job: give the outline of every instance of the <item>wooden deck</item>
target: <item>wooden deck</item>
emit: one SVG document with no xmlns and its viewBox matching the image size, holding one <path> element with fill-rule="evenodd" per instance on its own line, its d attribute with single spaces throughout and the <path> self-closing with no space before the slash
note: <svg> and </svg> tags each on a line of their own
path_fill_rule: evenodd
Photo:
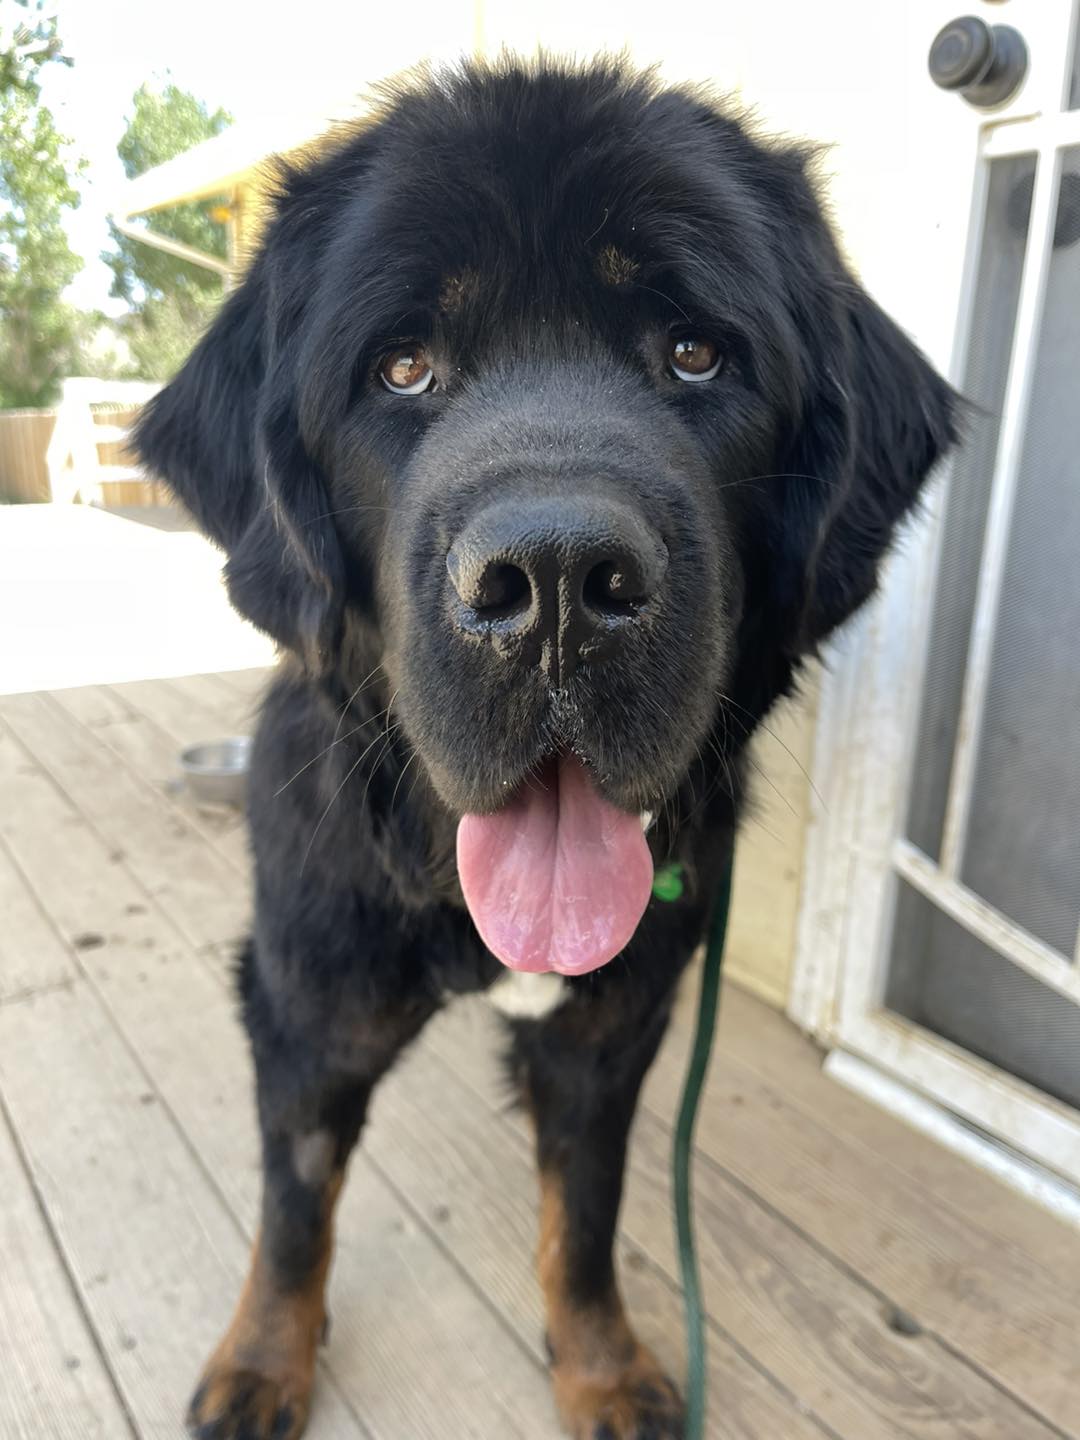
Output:
<svg viewBox="0 0 1080 1440">
<path fill-rule="evenodd" d="M 249 724 L 261 674 L 253 671 L 0 697 L 0 1438 L 177 1437 L 188 1391 L 236 1296 L 254 1223 L 259 1182 L 248 1064 L 229 985 L 229 947 L 246 923 L 248 880 L 244 835 L 235 820 L 194 809 L 175 785 L 175 755 L 181 744 Z M 718 1050 L 699 1130 L 697 1185 L 700 1242 L 710 1310 L 711 1435 L 732 1440 L 1034 1440 L 1080 1436 L 1080 1235 L 822 1076 L 817 1053 L 780 1017 L 729 986 Z M 544 1373 L 541 1314 L 532 1276 L 534 1177 L 523 1120 L 507 1108 L 493 1053 L 494 1020 L 483 1003 L 464 1002 L 440 1017 L 380 1093 L 343 1202 L 331 1299 L 334 1318 L 311 1435 L 314 1440 L 537 1440 L 558 1435 Z M 667 1191 L 670 1124 L 682 1078 L 691 995 L 649 1082 L 635 1138 L 620 1250 L 626 1290 L 640 1328 L 676 1372 L 681 1370 L 681 1320 Z"/>
</svg>

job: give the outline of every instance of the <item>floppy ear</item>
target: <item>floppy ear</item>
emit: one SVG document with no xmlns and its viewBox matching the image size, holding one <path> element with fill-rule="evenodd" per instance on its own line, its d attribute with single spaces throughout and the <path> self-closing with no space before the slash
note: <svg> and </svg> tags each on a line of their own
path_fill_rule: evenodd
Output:
<svg viewBox="0 0 1080 1440">
<path fill-rule="evenodd" d="M 176 377 L 144 409 L 135 429 L 135 446 L 143 462 L 164 479 L 195 516 L 203 530 L 227 552 L 226 579 L 231 600 L 256 625 L 299 654 L 313 671 L 325 670 L 338 638 L 342 610 L 343 564 L 322 477 L 304 448 L 297 421 L 289 339 L 275 333 L 266 255 L 261 256 Z"/>
<path fill-rule="evenodd" d="M 790 588 L 802 594 L 788 612 L 795 621 L 794 650 L 811 650 L 874 592 L 881 561 L 903 516 L 915 505 L 922 485 L 934 466 L 957 439 L 958 397 L 908 338 L 855 281 L 845 274 L 832 332 L 839 342 L 837 354 L 819 354 L 815 389 L 785 465 L 793 483 L 785 486 L 785 534 L 788 563 L 801 576 Z"/>
</svg>

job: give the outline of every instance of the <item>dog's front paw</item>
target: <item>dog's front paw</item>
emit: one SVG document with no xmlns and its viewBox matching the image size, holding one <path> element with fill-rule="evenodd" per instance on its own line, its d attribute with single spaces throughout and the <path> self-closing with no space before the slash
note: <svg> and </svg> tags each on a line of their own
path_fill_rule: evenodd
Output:
<svg viewBox="0 0 1080 1440">
<path fill-rule="evenodd" d="M 611 1374 L 580 1370 L 556 1362 L 551 1370 L 556 1402 L 566 1428 L 573 1440 L 683 1440 L 685 1420 L 685 1409 L 678 1389 L 663 1372 L 654 1358 L 643 1346 L 638 1346 L 629 1364 Z"/>
<path fill-rule="evenodd" d="M 187 1417 L 188 1430 L 195 1440 L 297 1440 L 306 1425 L 311 1395 L 300 1386 L 249 1369 L 220 1367 L 212 1364 L 201 1381 L 191 1402 Z"/>
</svg>

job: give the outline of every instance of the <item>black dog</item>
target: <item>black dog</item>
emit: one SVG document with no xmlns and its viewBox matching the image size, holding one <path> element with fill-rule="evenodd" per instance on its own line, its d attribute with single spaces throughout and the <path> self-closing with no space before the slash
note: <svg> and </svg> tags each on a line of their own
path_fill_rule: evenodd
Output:
<svg viewBox="0 0 1080 1440">
<path fill-rule="evenodd" d="M 536 1126 L 542 1197 L 540 1259 L 556 1398 L 569 1433 L 592 1440 L 680 1435 L 681 1401 L 625 1320 L 611 1260 L 627 1136 L 638 1092 L 731 850 L 747 738 L 820 641 L 872 593 L 879 561 L 932 465 L 954 440 L 954 396 L 841 261 L 797 149 L 764 147 L 702 98 L 605 62 L 584 70 L 505 63 L 410 81 L 387 99 L 375 121 L 308 168 L 286 174 L 261 254 L 178 378 L 151 403 L 138 429 L 139 448 L 226 551 L 233 602 L 284 646 L 286 659 L 264 705 L 252 764 L 250 814 L 258 882 L 254 936 L 241 968 L 245 1018 L 256 1059 L 265 1174 L 261 1235 L 240 1309 L 197 1389 L 188 1421 L 198 1437 L 296 1437 L 308 1413 L 335 1204 L 374 1084 L 449 993 L 491 986 L 510 996 L 513 1072 Z M 653 859 L 682 863 L 682 899 L 650 899 Z M 513 982 L 507 969 L 559 972 Z"/>
</svg>

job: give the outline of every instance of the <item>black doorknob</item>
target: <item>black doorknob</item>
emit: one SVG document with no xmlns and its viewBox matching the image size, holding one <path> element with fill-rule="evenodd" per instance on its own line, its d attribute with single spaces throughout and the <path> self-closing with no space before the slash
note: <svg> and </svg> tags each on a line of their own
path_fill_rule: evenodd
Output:
<svg viewBox="0 0 1080 1440">
<path fill-rule="evenodd" d="M 1025 77 L 1028 66 L 1028 51 L 1022 36 L 1012 27 L 1004 25 L 991 26 L 977 16 L 963 16 L 952 20 L 939 31 L 930 48 L 928 63 L 931 79 L 942 89 L 959 92 L 964 99 L 977 108 L 993 108 L 1006 102 L 1017 92 Z"/>
</svg>

